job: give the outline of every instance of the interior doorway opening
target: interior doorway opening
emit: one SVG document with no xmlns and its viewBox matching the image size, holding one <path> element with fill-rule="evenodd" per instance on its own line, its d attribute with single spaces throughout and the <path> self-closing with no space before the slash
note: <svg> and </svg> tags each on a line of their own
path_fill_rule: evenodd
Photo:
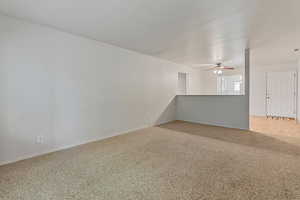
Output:
<svg viewBox="0 0 300 200">
<path fill-rule="evenodd" d="M 187 83 L 188 75 L 187 73 L 179 72 L 178 75 L 178 95 L 187 95 Z"/>
</svg>

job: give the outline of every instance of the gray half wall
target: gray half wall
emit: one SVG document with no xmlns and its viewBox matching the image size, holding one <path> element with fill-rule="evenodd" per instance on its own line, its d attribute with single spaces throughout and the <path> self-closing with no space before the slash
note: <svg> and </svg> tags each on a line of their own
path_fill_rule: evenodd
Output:
<svg viewBox="0 0 300 200">
<path fill-rule="evenodd" d="M 249 129 L 249 113 L 248 109 L 247 96 L 177 96 L 177 110 L 176 114 L 177 116 L 177 120 L 180 120 L 192 122 L 204 124 L 220 126 L 232 128 Z"/>
<path fill-rule="evenodd" d="M 231 128 L 245 129 L 249 131 L 249 81 L 250 53 L 249 49 L 245 49 L 245 96 L 217 96 L 219 95 L 207 96 L 203 95 L 177 96 L 176 101 L 176 119 L 186 121 L 204 124 L 220 126 Z"/>
</svg>

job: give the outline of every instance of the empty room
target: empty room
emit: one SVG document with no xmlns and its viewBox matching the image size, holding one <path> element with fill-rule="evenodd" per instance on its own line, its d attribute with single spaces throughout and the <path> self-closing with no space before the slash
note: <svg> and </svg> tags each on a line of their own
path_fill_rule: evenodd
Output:
<svg viewBox="0 0 300 200">
<path fill-rule="evenodd" d="M 0 0 L 0 200 L 214 200 L 300 200 L 300 99 L 300 41 L 299 0 L 97 0 L 80 1 L 62 0 Z"/>
</svg>

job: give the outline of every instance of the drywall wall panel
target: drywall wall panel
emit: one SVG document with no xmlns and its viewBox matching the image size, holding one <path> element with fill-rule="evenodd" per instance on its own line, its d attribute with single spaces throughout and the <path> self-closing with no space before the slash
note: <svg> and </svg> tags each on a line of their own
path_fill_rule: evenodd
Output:
<svg viewBox="0 0 300 200">
<path fill-rule="evenodd" d="M 176 116 L 175 99 L 177 90 L 178 72 L 184 72 L 193 75 L 192 70 L 183 66 L 102 43 L 66 33 L 50 28 L 17 20 L 0 15 L 0 134 L 0 164 L 6 163 L 26 158 L 119 134 L 129 131 L 174 120 Z M 189 82 L 198 82 L 196 76 L 190 76 L 195 78 Z M 197 86 L 190 85 L 191 90 L 197 90 Z"/>
<path fill-rule="evenodd" d="M 248 129 L 249 127 L 249 115 L 247 107 L 248 105 L 246 96 L 208 96 L 210 95 L 198 96 L 177 96 L 177 119 L 180 120 L 198 123 L 212 125 L 227 127 L 231 128 Z"/>
</svg>

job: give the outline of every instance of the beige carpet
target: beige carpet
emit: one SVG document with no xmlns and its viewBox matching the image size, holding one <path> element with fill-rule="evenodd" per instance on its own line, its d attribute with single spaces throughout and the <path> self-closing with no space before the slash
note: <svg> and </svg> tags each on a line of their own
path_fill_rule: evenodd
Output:
<svg viewBox="0 0 300 200">
<path fill-rule="evenodd" d="M 71 149 L 0 167 L 0 200 L 9 200 L 99 200 L 197 200 L 273 200 L 300 199 L 300 147 L 296 144 L 291 144 L 285 141 L 258 133 L 180 122 L 174 122 L 163 126 L 150 128 Z"/>
</svg>

